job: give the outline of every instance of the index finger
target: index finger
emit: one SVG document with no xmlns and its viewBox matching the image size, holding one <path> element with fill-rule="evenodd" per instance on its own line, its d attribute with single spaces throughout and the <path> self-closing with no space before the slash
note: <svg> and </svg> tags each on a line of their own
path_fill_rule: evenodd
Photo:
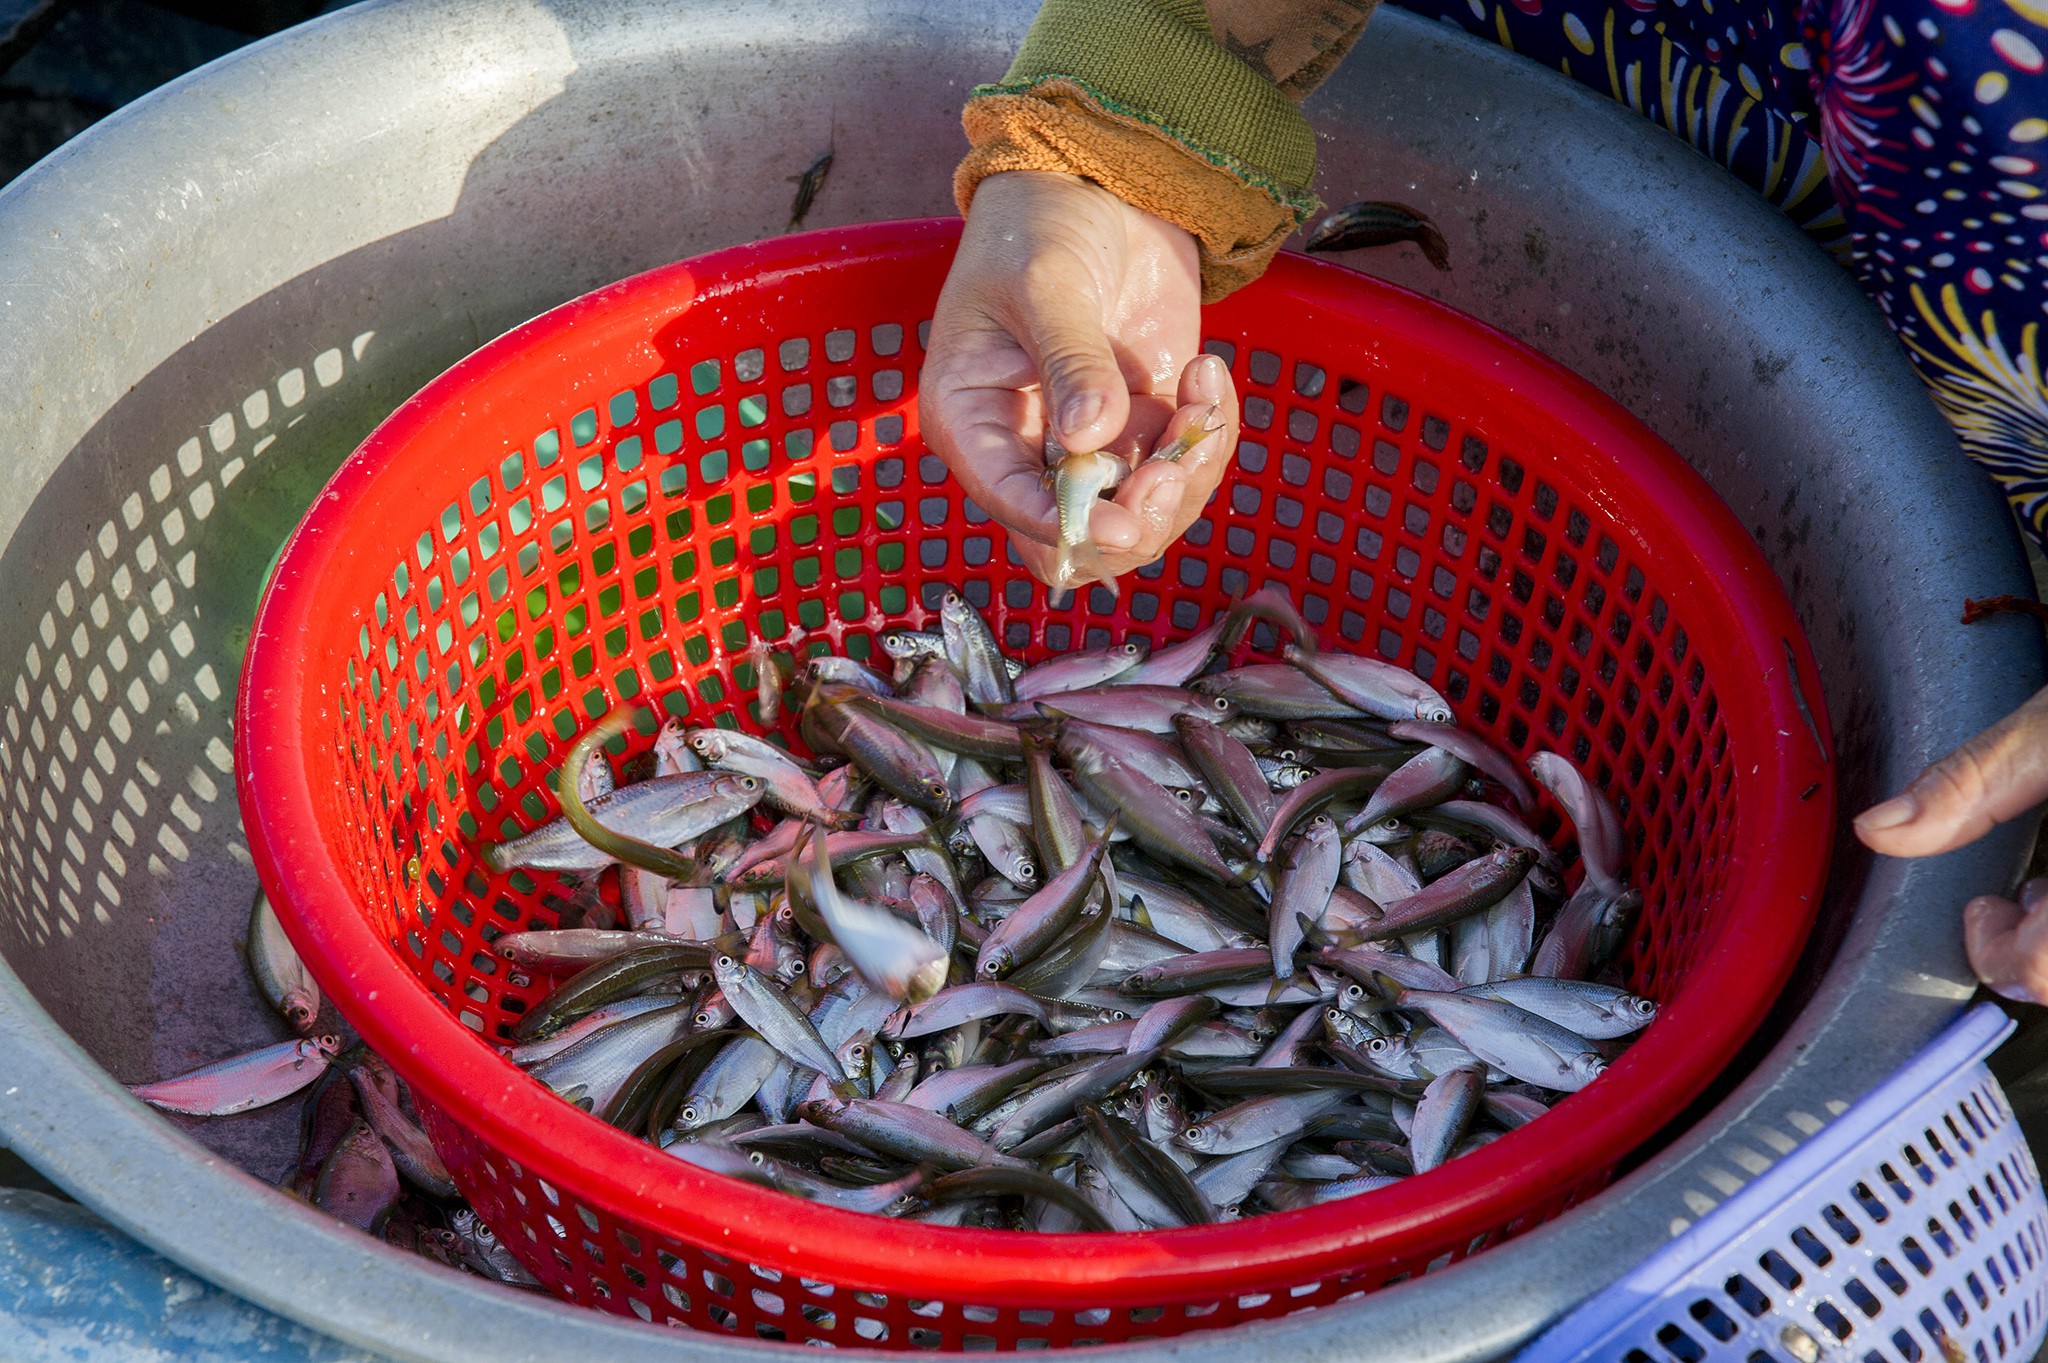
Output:
<svg viewBox="0 0 2048 1363">
<path fill-rule="evenodd" d="M 2032 1003 L 2048 999 L 2048 912 L 2036 907 L 2030 911 L 2008 900 L 1992 896 L 1982 896 L 1967 903 L 1964 914 L 1965 946 L 1973 971 L 1991 990 L 2013 1001 Z"/>
<path fill-rule="evenodd" d="M 1042 392 L 1014 370 L 1024 361 L 1020 351 L 1013 355 L 968 357 L 930 356 L 918 400 L 920 432 L 926 446 L 947 465 L 968 496 L 1011 534 L 1049 545 L 1057 536 L 1054 500 L 1043 484 L 1045 468 L 1043 445 L 1045 427 Z"/>
<path fill-rule="evenodd" d="M 1058 534 L 1055 500 L 1044 482 L 1046 467 L 1042 445 L 1019 433 L 1042 428 L 1035 395 L 1011 392 L 973 403 L 971 414 L 945 428 L 953 452 L 949 455 L 927 431 L 927 441 L 948 465 L 970 498 L 1013 535 L 1043 544 L 1053 544 Z"/>
</svg>

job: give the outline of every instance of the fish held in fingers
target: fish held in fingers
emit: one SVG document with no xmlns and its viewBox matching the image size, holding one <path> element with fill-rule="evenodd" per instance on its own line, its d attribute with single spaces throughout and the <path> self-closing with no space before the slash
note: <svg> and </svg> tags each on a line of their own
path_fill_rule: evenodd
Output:
<svg viewBox="0 0 2048 1363">
<path fill-rule="evenodd" d="M 1096 502 L 1122 482 L 1130 467 L 1121 459 L 1106 452 L 1060 452 L 1049 465 L 1046 478 L 1055 500 L 1058 523 L 1051 586 L 1074 589 L 1099 581 L 1116 590 L 1116 577 L 1102 570 L 1099 551 L 1092 538 L 1090 523 Z"/>
</svg>

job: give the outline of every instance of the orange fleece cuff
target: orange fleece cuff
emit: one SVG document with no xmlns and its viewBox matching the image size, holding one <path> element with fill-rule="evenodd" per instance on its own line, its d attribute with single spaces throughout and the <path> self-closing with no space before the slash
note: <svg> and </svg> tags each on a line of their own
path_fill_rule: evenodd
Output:
<svg viewBox="0 0 2048 1363">
<path fill-rule="evenodd" d="M 1259 277 L 1286 238 L 1316 205 L 1312 197 L 1289 193 L 1286 203 L 1269 191 L 1248 185 L 1143 119 L 1113 110 L 1078 82 L 1063 76 L 1034 81 L 1028 92 L 982 92 L 967 103 L 961 119 L 973 149 L 954 171 L 954 198 L 964 216 L 978 184 L 989 175 L 1028 169 L 1071 174 L 1093 181 L 1131 205 L 1187 230 L 1197 240 L 1204 303 L 1214 302 Z"/>
</svg>

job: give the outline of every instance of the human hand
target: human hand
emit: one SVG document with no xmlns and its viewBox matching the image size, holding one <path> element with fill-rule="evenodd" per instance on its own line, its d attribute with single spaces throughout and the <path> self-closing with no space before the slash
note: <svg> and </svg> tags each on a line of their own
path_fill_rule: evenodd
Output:
<svg viewBox="0 0 2048 1363">
<path fill-rule="evenodd" d="M 1048 433 L 1069 451 L 1106 450 L 1137 466 L 1114 495 L 1093 508 L 1089 529 L 1104 573 L 1121 575 L 1153 561 L 1198 518 L 1225 471 L 1238 434 L 1238 402 L 1226 364 L 1199 352 L 1200 277 L 1194 240 L 1188 233 L 1077 177 L 1043 172 L 1009 172 L 984 179 L 975 194 L 957 257 L 935 310 L 918 399 L 923 437 L 976 502 L 1011 533 L 1014 547 L 1033 574 L 1050 582 L 1058 527 L 1052 494 L 1043 484 Z M 1139 462 L 1195 422 L 1215 427 L 1177 462 Z"/>
<path fill-rule="evenodd" d="M 1972 842 L 1995 826 L 2048 799 L 2048 690 L 2043 690 L 2010 715 L 1926 769 L 1901 794 L 1866 811 L 1854 821 L 1858 838 L 1878 853 L 1903 857 L 1935 856 Z M 1974 972 L 1995 991 L 2019 1002 L 2048 1002 L 2048 881 L 2034 880 L 2023 887 L 2020 903 L 1993 895 L 1973 898 L 1964 909 L 1965 946 Z"/>
</svg>

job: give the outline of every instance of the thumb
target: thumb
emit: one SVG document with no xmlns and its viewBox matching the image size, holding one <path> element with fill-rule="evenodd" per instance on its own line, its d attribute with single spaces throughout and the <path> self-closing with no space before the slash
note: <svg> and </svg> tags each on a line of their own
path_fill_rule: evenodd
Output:
<svg viewBox="0 0 2048 1363">
<path fill-rule="evenodd" d="M 1047 425 L 1065 450 L 1092 451 L 1109 444 L 1122 430 L 1130 415 L 1129 389 L 1113 353 L 1091 289 L 1054 284 L 1032 290 L 1023 301 L 1023 315 L 1016 333 L 1036 366 L 1042 384 Z"/>
<path fill-rule="evenodd" d="M 1873 850 L 1886 855 L 1909 857 L 1939 854 L 1967 844 L 2048 797 L 2048 689 L 2029 699 L 2022 707 L 1927 768 L 1901 794 L 1866 811 L 1854 821 L 1859 838 Z"/>
</svg>

